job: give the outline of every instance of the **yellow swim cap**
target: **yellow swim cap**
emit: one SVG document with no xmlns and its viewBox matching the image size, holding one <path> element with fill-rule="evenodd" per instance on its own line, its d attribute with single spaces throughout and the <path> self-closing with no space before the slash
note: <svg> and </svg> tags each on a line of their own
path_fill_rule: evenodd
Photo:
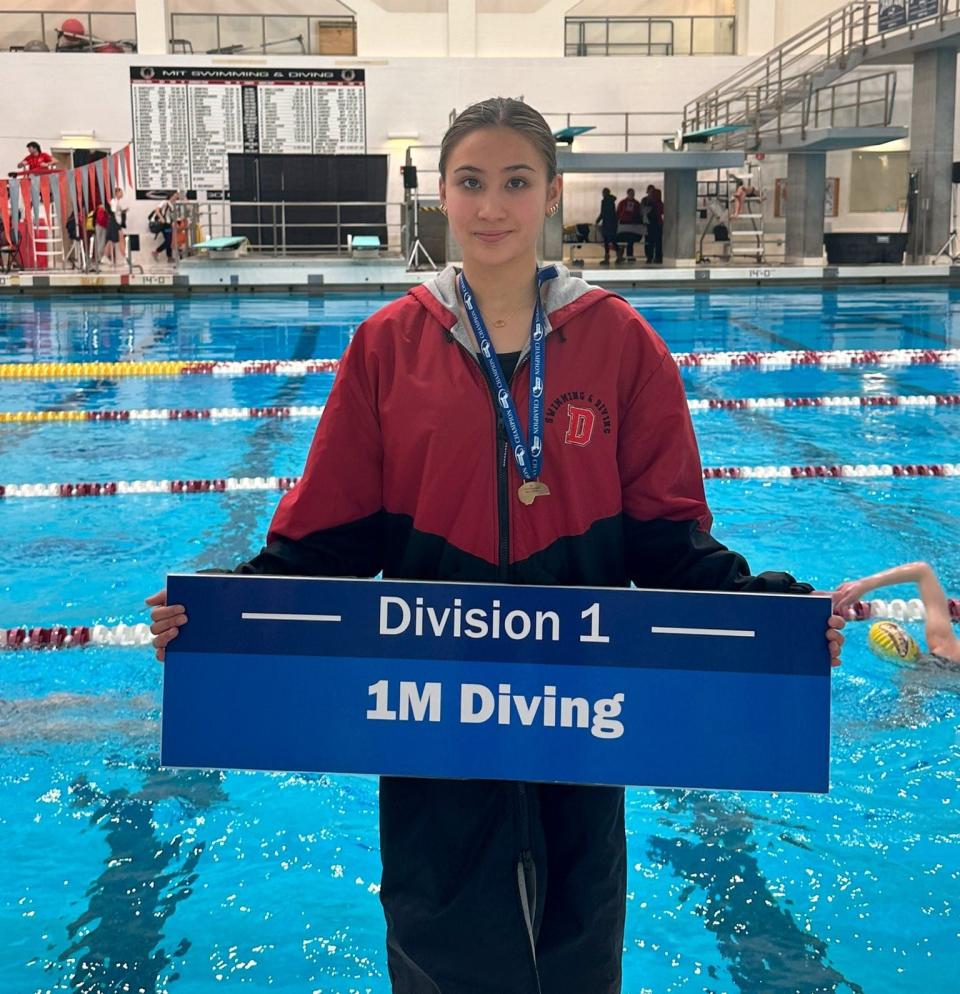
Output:
<svg viewBox="0 0 960 994">
<path fill-rule="evenodd" d="M 880 658 L 890 662 L 905 663 L 914 662 L 920 654 L 920 648 L 916 641 L 899 625 L 891 621 L 880 621 L 871 625 L 867 637 L 868 645 L 872 652 Z"/>
</svg>

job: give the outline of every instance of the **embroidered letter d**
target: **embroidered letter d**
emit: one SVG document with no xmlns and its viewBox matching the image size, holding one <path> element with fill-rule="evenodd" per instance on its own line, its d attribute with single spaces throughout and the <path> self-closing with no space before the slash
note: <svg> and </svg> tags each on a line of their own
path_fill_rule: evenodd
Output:
<svg viewBox="0 0 960 994">
<path fill-rule="evenodd" d="M 567 407 L 568 415 L 568 426 L 564 440 L 566 444 L 585 446 L 590 442 L 595 424 L 596 418 L 595 412 L 590 408 L 583 407 L 568 403 Z"/>
</svg>

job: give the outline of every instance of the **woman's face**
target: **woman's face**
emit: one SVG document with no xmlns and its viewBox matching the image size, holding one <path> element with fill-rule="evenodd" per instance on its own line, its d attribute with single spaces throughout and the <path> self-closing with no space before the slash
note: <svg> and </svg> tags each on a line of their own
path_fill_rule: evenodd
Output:
<svg viewBox="0 0 960 994">
<path fill-rule="evenodd" d="M 548 182 L 546 164 L 533 143 L 517 131 L 503 127 L 479 129 L 465 136 L 450 152 L 446 166 L 446 175 L 440 179 L 440 197 L 447 207 L 447 215 L 452 232 L 463 250 L 465 263 L 501 265 L 516 261 L 527 262 L 536 256 L 536 247 L 547 209 L 559 200 L 562 184 L 560 176 Z"/>
</svg>

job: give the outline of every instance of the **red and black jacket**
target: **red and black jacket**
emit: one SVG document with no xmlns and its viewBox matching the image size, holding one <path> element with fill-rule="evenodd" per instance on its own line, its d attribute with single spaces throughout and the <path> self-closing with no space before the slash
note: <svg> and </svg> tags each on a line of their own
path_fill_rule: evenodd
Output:
<svg viewBox="0 0 960 994">
<path fill-rule="evenodd" d="M 282 498 L 272 522 L 266 547 L 239 571 L 271 574 L 372 577 L 537 584 L 620 586 L 673 589 L 802 592 L 811 588 L 780 572 L 751 576 L 746 561 L 709 536 L 711 517 L 704 495 L 699 454 L 678 370 L 662 340 L 625 300 L 572 276 L 557 265 L 557 275 L 543 284 L 543 301 L 548 320 L 544 393 L 545 426 L 542 477 L 551 493 L 524 507 L 516 496 L 520 478 L 495 409 L 495 400 L 467 329 L 458 319 L 453 267 L 374 314 L 359 327 L 343 358 L 299 484 Z M 510 382 L 521 425 L 527 424 L 530 366 L 525 351 Z"/>
</svg>

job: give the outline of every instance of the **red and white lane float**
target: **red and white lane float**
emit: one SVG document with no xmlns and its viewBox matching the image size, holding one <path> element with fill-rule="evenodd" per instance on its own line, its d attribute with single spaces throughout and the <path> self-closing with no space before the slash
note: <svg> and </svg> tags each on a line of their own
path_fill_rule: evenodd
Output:
<svg viewBox="0 0 960 994">
<path fill-rule="evenodd" d="M 187 494 L 258 491 L 287 491 L 297 484 L 299 477 L 271 477 L 260 477 L 117 481 L 0 484 L 0 498 L 62 498 L 149 494 Z M 960 476 L 960 464 L 943 464 L 793 465 L 703 467 L 703 478 L 709 480 L 756 480 L 834 478 L 949 477 Z"/>
<path fill-rule="evenodd" d="M 163 421 L 231 421 L 251 419 L 275 419 L 320 418 L 324 409 L 322 405 L 234 407 L 202 408 L 29 411 L 0 412 L 0 423 L 69 423 Z M 688 399 L 688 408 L 695 413 L 726 411 L 778 409 L 811 409 L 856 410 L 878 407 L 926 408 L 960 406 L 960 394 L 933 394 L 925 395 L 818 396 L 785 398 L 773 397 L 714 399 Z"/>
<path fill-rule="evenodd" d="M 143 409 L 32 411 L 0 412 L 0 423 L 67 423 L 200 420 L 222 421 L 252 419 L 319 418 L 324 408 L 320 405 L 299 406 L 234 407 L 204 408 Z"/>
<path fill-rule="evenodd" d="M 144 647 L 150 645 L 152 638 L 148 625 L 141 623 L 131 625 L 121 624 L 109 626 L 100 624 L 76 626 L 21 626 L 13 628 L 0 628 L 0 650 L 33 650 L 78 648 L 93 646 Z M 865 602 L 861 601 L 852 605 L 846 616 L 851 621 L 890 619 L 900 621 L 922 621 L 925 616 L 924 607 L 920 599 L 888 601 L 878 599 Z M 951 620 L 960 622 L 960 599 L 949 598 Z"/>
<path fill-rule="evenodd" d="M 0 628 L 0 649 L 57 649 L 90 646 L 123 646 L 128 647 L 149 645 L 153 637 L 145 623 L 127 625 L 122 623 L 111 626 L 99 625 L 65 626 Z"/>
<path fill-rule="evenodd" d="M 232 377 L 255 375 L 300 376 L 308 374 L 337 372 L 340 359 L 283 360 L 278 358 L 244 361 L 201 361 L 170 360 L 154 361 L 0 363 L 0 379 L 111 379 L 133 377 L 166 377 L 205 375 Z M 921 365 L 960 366 L 960 349 L 892 349 L 888 350 L 808 350 L 689 352 L 673 353 L 674 359 L 680 367 L 717 370 L 754 369 L 762 371 L 804 367 L 842 368 L 877 366 L 887 368 Z"/>
<path fill-rule="evenodd" d="M 879 599 L 856 602 L 847 610 L 846 618 L 856 621 L 880 619 L 890 619 L 898 621 L 922 621 L 926 618 L 924 603 L 919 599 L 915 598 L 910 600 L 898 599 L 887 600 Z M 960 621 L 960 599 L 948 598 L 951 621 Z"/>
<path fill-rule="evenodd" d="M 719 370 L 728 369 L 750 368 L 763 371 L 803 367 L 846 368 L 864 366 L 896 367 L 920 365 L 960 366 L 960 349 L 891 349 L 887 350 L 780 350 L 769 352 L 737 351 L 698 353 L 694 352 L 672 353 L 679 366 Z"/>
<path fill-rule="evenodd" d="M 927 395 L 890 395 L 779 397 L 688 399 L 688 406 L 692 413 L 720 410 L 809 409 L 856 410 L 878 407 L 931 408 L 949 406 L 960 406 L 960 394 L 931 394 Z"/>
</svg>

